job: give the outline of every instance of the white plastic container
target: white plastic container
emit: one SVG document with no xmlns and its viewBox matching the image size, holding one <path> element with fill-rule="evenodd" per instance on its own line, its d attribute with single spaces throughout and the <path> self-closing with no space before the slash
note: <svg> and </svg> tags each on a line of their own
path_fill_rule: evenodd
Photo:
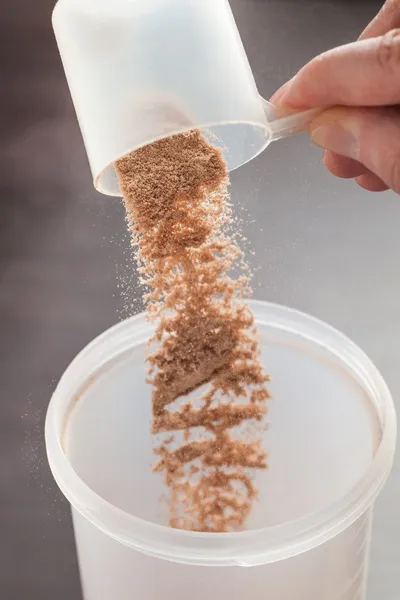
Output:
<svg viewBox="0 0 400 600">
<path fill-rule="evenodd" d="M 113 164 L 118 158 L 139 147 L 172 134 L 198 128 L 223 150 L 230 171 L 254 158 L 272 141 L 291 134 L 305 127 L 316 111 L 287 116 L 277 113 L 275 107 L 260 97 L 229 5 L 228 0 L 59 0 L 53 12 L 53 26 L 84 140 L 96 189 L 110 195 L 121 195 Z"/>
<path fill-rule="evenodd" d="M 395 450 L 396 420 L 391 396 L 377 369 L 353 343 L 330 327 L 306 315 L 274 305 L 252 302 L 260 335 L 266 369 L 272 375 L 269 425 L 264 444 L 269 453 L 270 469 L 256 474 L 260 494 L 246 531 L 233 534 L 204 534 L 167 529 L 167 511 L 160 498 L 164 490 L 161 478 L 150 470 L 154 460 L 150 431 L 151 389 L 144 382 L 146 341 L 152 330 L 141 314 L 106 331 L 78 355 L 62 377 L 50 403 L 46 423 L 46 443 L 49 462 L 56 481 L 71 504 L 85 600 L 266 600 L 364 600 L 373 504 L 390 471 Z"/>
</svg>

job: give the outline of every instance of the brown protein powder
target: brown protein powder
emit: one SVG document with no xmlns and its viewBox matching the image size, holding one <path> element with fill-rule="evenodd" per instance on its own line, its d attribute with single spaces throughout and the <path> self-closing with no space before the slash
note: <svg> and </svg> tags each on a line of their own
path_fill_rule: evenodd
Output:
<svg viewBox="0 0 400 600">
<path fill-rule="evenodd" d="M 155 452 L 158 457 L 154 470 L 163 473 L 169 491 L 170 527 L 207 532 L 227 532 L 243 528 L 256 494 L 251 471 L 266 468 L 267 464 L 259 433 L 244 431 L 244 424 L 262 423 L 267 410 L 268 380 L 261 363 L 253 316 L 244 299 L 249 291 L 249 276 L 243 266 L 242 254 L 231 232 L 232 219 L 227 188 L 229 182 L 227 168 L 221 152 L 209 144 L 199 131 L 195 130 L 159 141 L 138 150 L 117 161 L 116 166 L 142 281 L 150 291 L 145 295 L 148 316 L 155 325 L 155 335 L 148 345 L 149 381 L 152 385 L 153 433 L 163 438 Z M 232 274 L 232 268 L 241 265 L 244 270 L 236 278 Z"/>
</svg>

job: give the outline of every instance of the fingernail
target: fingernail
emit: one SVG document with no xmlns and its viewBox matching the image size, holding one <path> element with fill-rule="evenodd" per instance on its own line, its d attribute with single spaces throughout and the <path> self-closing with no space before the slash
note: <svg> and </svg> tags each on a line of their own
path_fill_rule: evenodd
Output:
<svg viewBox="0 0 400 600">
<path fill-rule="evenodd" d="M 313 143 L 322 148 L 352 159 L 359 160 L 360 151 L 359 146 L 359 141 L 351 130 L 345 128 L 341 125 L 337 123 L 326 123 L 316 127 L 315 129 L 311 131 L 311 136 Z"/>
</svg>

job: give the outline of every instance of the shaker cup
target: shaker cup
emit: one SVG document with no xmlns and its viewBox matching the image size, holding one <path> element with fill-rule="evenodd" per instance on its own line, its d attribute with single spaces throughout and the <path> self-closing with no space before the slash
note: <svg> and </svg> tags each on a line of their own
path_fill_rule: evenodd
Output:
<svg viewBox="0 0 400 600">
<path fill-rule="evenodd" d="M 121 195 L 113 164 L 118 158 L 139 147 L 169 135 L 198 128 L 223 152 L 230 171 L 257 156 L 271 141 L 295 132 L 305 127 L 316 111 L 310 111 L 278 120 L 275 107 L 259 96 L 252 72 L 227 0 L 59 0 L 53 13 L 53 24 L 60 52 L 82 132 L 96 188 L 105 194 Z"/>
<path fill-rule="evenodd" d="M 46 421 L 46 445 L 50 466 L 58 485 L 71 504 L 84 596 L 84 600 L 244 600 L 365 600 L 367 572 L 373 505 L 391 469 L 395 449 L 396 421 L 391 395 L 376 368 L 357 346 L 329 326 L 299 312 L 265 303 L 249 302 L 257 323 L 265 368 L 270 375 L 269 427 L 264 436 L 264 446 L 268 454 L 269 469 L 254 473 L 259 495 L 254 505 L 246 531 L 226 534 L 189 532 L 168 528 L 168 511 L 162 495 L 166 492 L 162 476 L 151 471 L 154 460 L 151 431 L 151 386 L 146 384 L 145 345 L 153 330 L 142 314 L 112 327 L 81 352 L 64 373 L 51 400 Z"/>
</svg>

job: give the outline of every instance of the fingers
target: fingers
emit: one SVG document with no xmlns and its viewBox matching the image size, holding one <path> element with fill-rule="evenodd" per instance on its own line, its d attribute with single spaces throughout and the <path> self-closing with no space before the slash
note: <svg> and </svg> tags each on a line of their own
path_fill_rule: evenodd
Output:
<svg viewBox="0 0 400 600">
<path fill-rule="evenodd" d="M 334 153 L 327 150 L 324 155 L 324 163 L 328 170 L 334 175 L 340 178 L 349 179 L 355 179 L 360 186 L 365 189 L 372 192 L 381 192 L 389 189 L 387 185 L 377 176 L 372 173 L 362 164 L 354 160 Z"/>
<path fill-rule="evenodd" d="M 334 153 L 327 150 L 324 155 L 324 163 L 328 170 L 334 175 L 340 178 L 349 179 L 355 179 L 360 186 L 369 191 L 376 192 L 380 192 L 388 190 L 388 186 L 378 177 L 369 171 L 364 165 L 357 161 Z"/>
<path fill-rule="evenodd" d="M 387 0 L 378 14 L 362 33 L 359 39 L 366 39 L 383 35 L 390 30 L 400 27 L 400 0 Z"/>
<path fill-rule="evenodd" d="M 357 183 L 363 188 L 369 191 L 374 192 L 380 192 L 387 191 L 389 188 L 381 179 L 372 173 L 366 173 L 356 178 Z"/>
<path fill-rule="evenodd" d="M 360 41 L 340 47 L 325 53 L 311 61 L 291 80 L 284 85 L 271 99 L 276 104 L 296 109 L 339 106 L 347 108 L 328 109 L 312 123 L 310 129 L 314 142 L 325 149 L 324 163 L 330 172 L 341 178 L 354 178 L 361 187 L 371 191 L 384 191 L 390 187 L 400 194 L 400 110 L 395 108 L 371 108 L 376 107 L 394 107 L 400 103 L 400 28 L 400 0 L 387 0 L 377 16 L 360 36 Z"/>
<path fill-rule="evenodd" d="M 365 106 L 394 105 L 400 103 L 400 29 L 395 29 L 381 37 L 360 41 L 337 48 L 327 52 L 314 59 L 299 71 L 299 73 L 273 96 L 272 101 L 281 105 L 299 109 L 303 109 L 315 107 L 340 105 L 347 106 Z"/>
<path fill-rule="evenodd" d="M 400 193 L 400 110 L 396 108 L 338 108 L 326 110 L 311 123 L 310 130 L 313 141 L 321 147 L 365 165 L 367 172 L 356 175 L 358 183 L 368 189 L 386 186 Z M 373 179 L 372 173 L 376 175 L 383 184 Z M 351 162 L 351 168 L 355 169 L 355 165 Z"/>
<path fill-rule="evenodd" d="M 337 154 L 333 152 L 326 151 L 324 155 L 324 164 L 330 172 L 340 178 L 348 179 L 355 178 L 368 172 L 368 169 L 363 165 L 357 161 Z"/>
</svg>

